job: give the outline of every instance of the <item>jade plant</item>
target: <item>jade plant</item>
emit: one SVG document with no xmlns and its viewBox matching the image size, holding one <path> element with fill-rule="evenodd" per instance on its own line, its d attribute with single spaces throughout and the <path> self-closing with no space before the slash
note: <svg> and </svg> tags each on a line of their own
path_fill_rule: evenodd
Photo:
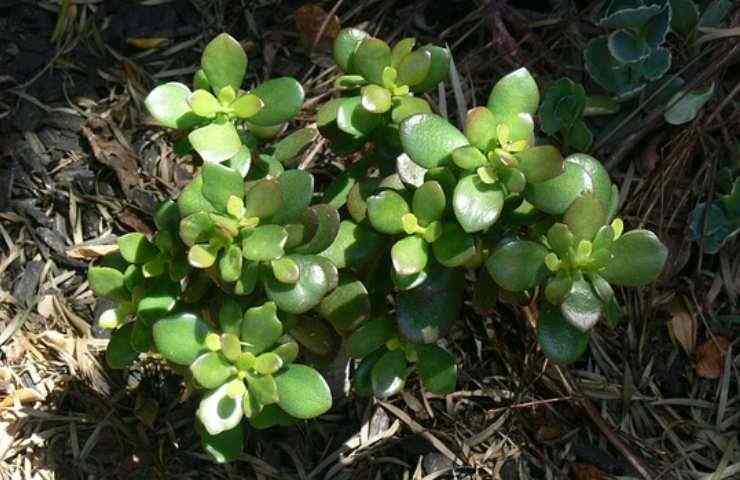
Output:
<svg viewBox="0 0 740 480">
<path fill-rule="evenodd" d="M 562 81 L 540 102 L 539 88 L 531 73 L 522 67 L 496 82 L 485 105 L 469 111 L 462 131 L 434 113 L 424 99 L 412 96 L 435 87 L 447 74 L 450 59 L 447 50 L 428 45 L 414 50 L 415 40 L 403 39 L 393 48 L 357 29 L 344 29 L 335 42 L 334 56 L 343 73 L 336 82 L 341 94 L 317 110 L 317 127 L 296 130 L 275 143 L 266 136 L 282 134 L 283 124 L 299 113 L 304 91 L 293 79 L 270 80 L 249 92 L 241 91 L 247 59 L 238 43 L 224 33 L 207 45 L 194 92 L 174 83 L 155 88 L 146 101 L 153 116 L 165 126 L 184 131 L 204 162 L 177 198 L 163 202 L 153 217 L 158 231 L 150 238 L 136 232 L 119 237 L 119 251 L 89 269 L 89 284 L 96 294 L 116 303 L 101 315 L 100 324 L 113 329 L 106 356 L 111 368 L 128 368 L 141 354 L 156 355 L 183 376 L 189 392 L 202 392 L 195 415 L 204 448 L 216 461 L 230 461 L 241 453 L 248 430 L 287 425 L 325 413 L 333 404 L 328 385 L 308 360 L 325 365 L 341 350 L 354 360 L 355 393 L 386 398 L 398 393 L 417 376 L 426 392 L 442 395 L 455 391 L 458 365 L 444 338 L 462 312 L 471 277 L 474 308 L 488 312 L 503 304 L 534 310 L 541 349 L 552 362 L 574 362 L 588 347 L 588 333 L 602 316 L 612 325 L 620 315 L 612 286 L 640 286 L 656 280 L 666 259 L 666 247 L 647 229 L 623 233 L 624 223 L 617 216 L 619 194 L 599 160 L 579 152 L 566 156 L 536 135 L 536 111 L 547 133 L 559 132 L 566 149 L 580 147 L 571 133 L 589 107 L 581 88 Z M 320 193 L 310 172 L 289 168 L 319 133 L 329 139 L 335 154 L 354 152 L 355 163 Z"/>
<path fill-rule="evenodd" d="M 404 38 L 391 47 L 385 42 L 355 28 L 347 28 L 340 31 L 334 43 L 333 54 L 336 63 L 344 73 L 336 79 L 335 86 L 345 95 L 328 102 L 320 108 L 317 117 L 317 124 L 322 133 L 332 142 L 332 148 L 339 153 L 345 153 L 359 149 L 370 139 L 376 139 L 380 145 L 393 151 L 397 149 L 396 142 L 385 137 L 397 137 L 396 128 L 402 120 L 415 113 L 431 112 L 431 108 L 424 98 L 416 96 L 434 88 L 447 77 L 450 57 L 447 50 L 433 45 L 426 45 L 415 49 L 416 42 L 415 38 Z"/>
<path fill-rule="evenodd" d="M 655 81 L 663 77 L 671 66 L 671 55 L 664 43 L 671 24 L 673 2 L 666 0 L 610 0 L 598 21 L 599 25 L 610 30 L 608 35 L 592 39 L 584 51 L 586 69 L 595 82 L 611 93 L 622 99 L 631 98 L 646 87 L 648 83 Z"/>
<path fill-rule="evenodd" d="M 270 137 L 279 132 L 285 122 L 291 119 L 300 111 L 304 98 L 304 91 L 299 82 L 289 77 L 271 79 L 249 91 L 242 90 L 242 85 L 246 72 L 248 60 L 244 50 L 237 40 L 224 32 L 212 40 L 203 51 L 200 69 L 196 71 L 193 79 L 194 91 L 180 82 L 170 82 L 156 87 L 146 98 L 145 105 L 157 122 L 164 126 L 189 132 L 187 138 L 191 147 L 207 162 L 220 163 L 227 161 L 234 169 L 242 169 L 250 160 L 249 152 L 250 137 Z"/>
</svg>

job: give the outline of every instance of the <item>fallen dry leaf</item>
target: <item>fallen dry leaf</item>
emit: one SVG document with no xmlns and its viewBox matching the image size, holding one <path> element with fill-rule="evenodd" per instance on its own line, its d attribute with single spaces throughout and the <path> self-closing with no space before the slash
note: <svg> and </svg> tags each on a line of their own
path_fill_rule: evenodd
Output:
<svg viewBox="0 0 740 480">
<path fill-rule="evenodd" d="M 698 323 L 696 317 L 689 310 L 681 297 L 676 296 L 671 303 L 670 309 L 672 317 L 668 324 L 669 331 L 671 335 L 683 348 L 688 355 L 692 354 L 696 346 L 697 338 Z"/>
<path fill-rule="evenodd" d="M 68 250 L 66 255 L 70 258 L 80 260 L 90 260 L 99 258 L 118 251 L 119 247 L 115 244 L 110 245 L 75 245 Z"/>
<path fill-rule="evenodd" d="M 10 408 L 17 404 L 26 404 L 44 400 L 44 398 L 37 390 L 30 388 L 20 388 L 12 394 L 5 397 L 0 401 L 0 408 Z"/>
<path fill-rule="evenodd" d="M 714 339 L 709 337 L 696 351 L 695 360 L 695 369 L 698 376 L 708 379 L 717 379 L 722 375 L 724 364 L 724 357 L 729 348 L 730 341 L 723 337 L 717 335 Z"/>
<path fill-rule="evenodd" d="M 299 8 L 295 14 L 296 22 L 296 26 L 300 36 L 301 43 L 306 47 L 312 47 L 316 42 L 316 46 L 329 47 L 339 33 L 341 26 L 339 18 L 334 14 L 329 19 L 329 14 L 320 6 L 313 4 L 308 4 Z M 322 33 L 321 29 L 326 21 L 326 25 Z M 317 41 L 317 35 L 321 33 L 321 37 Z"/>
<path fill-rule="evenodd" d="M 596 467 L 592 465 L 588 464 L 573 464 L 573 475 L 574 480 L 602 480 L 606 479 L 606 474 Z"/>
</svg>

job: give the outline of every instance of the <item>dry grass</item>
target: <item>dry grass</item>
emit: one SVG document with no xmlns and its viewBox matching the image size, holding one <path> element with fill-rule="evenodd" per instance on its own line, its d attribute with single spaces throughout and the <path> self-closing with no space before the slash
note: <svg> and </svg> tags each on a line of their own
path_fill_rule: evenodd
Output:
<svg viewBox="0 0 740 480">
<path fill-rule="evenodd" d="M 459 391 L 442 398 L 429 395 L 415 385 L 389 403 L 354 397 L 337 398 L 332 413 L 294 428 L 251 433 L 245 455 L 229 466 L 213 465 L 201 452 L 193 426 L 193 399 L 184 398 L 178 378 L 147 357 L 130 372 L 109 371 L 101 356 L 107 341 L 93 324 L 95 301 L 85 281 L 85 264 L 104 253 L 118 233 L 152 228 L 148 212 L 156 199 L 175 194 L 193 173 L 188 159 L 175 156 L 170 138 L 147 125 L 141 101 L 151 83 L 190 76 L 206 38 L 223 29 L 250 40 L 250 82 L 275 74 L 293 74 L 307 86 L 307 104 L 299 123 L 310 123 L 313 108 L 330 96 L 334 75 L 325 48 L 319 44 L 308 57 L 298 41 L 291 16 L 300 2 L 241 1 L 192 2 L 197 20 L 193 32 L 173 34 L 165 47 L 137 52 L 103 41 L 107 15 L 102 5 L 84 1 L 60 28 L 47 63 L 29 78 L 2 80 L 0 120 L 6 121 L 31 104 L 49 117 L 68 115 L 83 125 L 72 133 L 83 145 L 53 154 L 41 143 L 39 130 L 9 130 L 8 143 L 1 148 L 0 190 L 10 184 L 8 197 L 0 196 L 0 319 L 0 479 L 122 478 L 386 479 L 645 478 L 714 480 L 740 478 L 740 385 L 737 324 L 722 325 L 716 314 L 737 311 L 740 275 L 737 242 L 710 259 L 687 239 L 687 216 L 698 200 L 713 196 L 715 166 L 719 157 L 733 154 L 740 127 L 738 102 L 712 101 L 702 115 L 686 126 L 671 129 L 641 114 L 612 133 L 596 154 L 611 159 L 611 173 L 621 187 L 624 217 L 629 225 L 654 227 L 672 250 L 667 271 L 655 287 L 620 292 L 627 320 L 613 330 L 601 325 L 593 334 L 587 359 L 565 369 L 548 363 L 537 348 L 531 324 L 533 312 L 503 309 L 481 315 L 468 305 L 447 342 L 460 360 Z M 452 118 L 462 118 L 466 109 L 484 102 L 494 78 L 523 63 L 545 81 L 566 75 L 585 81 L 576 56 L 595 27 L 584 20 L 586 11 L 565 10 L 553 17 L 512 9 L 503 2 L 450 2 L 446 8 L 419 8 L 436 2 L 347 1 L 321 2 L 327 11 L 335 7 L 343 25 L 360 25 L 388 39 L 412 35 L 449 44 L 455 57 L 460 82 L 430 99 Z M 96 96 L 78 95 L 47 104 L 33 87 L 50 72 L 77 73 L 70 52 L 89 47 L 102 56 L 93 75 L 100 81 Z M 323 183 L 343 167 L 319 139 L 303 161 Z M 708 72 L 720 91 L 729 91 L 739 78 L 736 63 Z M 40 170 L 17 152 L 20 144 L 36 145 L 38 155 L 52 157 Z M 714 59 L 729 55 L 739 42 L 731 38 L 715 43 Z M 705 354 L 725 338 L 732 342 L 725 356 Z M 697 376 L 697 365 L 713 366 L 718 378 Z M 684 46 L 674 45 L 676 57 L 687 61 Z M 647 125 L 652 136 L 633 136 Z M 40 6 L 55 10 L 55 1 Z"/>
</svg>

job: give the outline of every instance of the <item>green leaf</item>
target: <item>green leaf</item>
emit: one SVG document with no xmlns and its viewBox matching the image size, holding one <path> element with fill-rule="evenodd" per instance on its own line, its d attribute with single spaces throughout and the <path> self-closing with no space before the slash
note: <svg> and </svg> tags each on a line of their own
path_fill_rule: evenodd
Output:
<svg viewBox="0 0 740 480">
<path fill-rule="evenodd" d="M 254 363 L 253 368 L 262 375 L 271 375 L 277 372 L 283 365 L 282 357 L 272 352 L 265 352 L 257 357 Z"/>
<path fill-rule="evenodd" d="M 157 319 L 169 313 L 175 308 L 180 296 L 180 287 L 179 283 L 175 283 L 159 281 L 157 283 L 150 286 L 139 300 L 137 307 L 137 318 L 150 320 Z"/>
<path fill-rule="evenodd" d="M 230 385 L 234 382 L 241 382 L 241 380 L 236 380 L 223 384 L 222 386 L 206 395 L 200 402 L 196 415 L 206 430 L 211 435 L 217 435 L 223 432 L 236 428 L 240 423 L 243 417 L 242 400 L 242 396 L 235 399 L 229 396 Z"/>
<path fill-rule="evenodd" d="M 215 163 L 205 163 L 202 170 L 203 185 L 202 190 L 203 196 L 217 209 L 222 212 L 226 212 L 227 203 L 230 197 L 234 196 L 240 199 L 244 197 L 244 181 L 241 175 L 236 171 L 228 167 Z"/>
<path fill-rule="evenodd" d="M 201 65 L 211 86 L 215 92 L 220 92 L 223 87 L 230 86 L 238 91 L 241 86 L 247 67 L 247 57 L 242 47 L 237 40 L 225 33 L 222 33 L 209 42 L 204 51 L 201 60 Z"/>
<path fill-rule="evenodd" d="M 380 399 L 386 399 L 400 392 L 404 388 L 407 371 L 407 362 L 404 353 L 400 349 L 387 352 L 380 357 L 373 367 L 371 374 L 371 380 L 373 392 L 376 397 Z"/>
<path fill-rule="evenodd" d="M 193 178 L 192 182 L 183 189 L 177 200 L 178 206 L 182 219 L 198 212 L 210 212 L 215 211 L 215 207 L 202 195 L 203 181 L 202 176 L 199 174 Z"/>
<path fill-rule="evenodd" d="M 630 76 L 629 69 L 614 58 L 609 51 L 608 40 L 607 36 L 601 36 L 590 40 L 584 52 L 585 67 L 591 77 L 601 86 L 609 92 L 617 92 L 626 85 L 630 83 Z"/>
<path fill-rule="evenodd" d="M 443 118 L 430 113 L 424 113 L 411 116 L 402 122 L 400 126 L 400 136 L 403 149 L 413 161 L 425 168 L 431 168 L 447 164 L 451 159 L 453 150 L 468 144 L 467 138 L 458 130 Z"/>
<path fill-rule="evenodd" d="M 644 26 L 647 22 L 661 11 L 661 7 L 658 3 L 645 6 L 641 2 L 612 2 L 609 7 L 605 15 L 599 22 L 599 26 L 610 28 L 636 28 Z"/>
<path fill-rule="evenodd" d="M 583 120 L 578 120 L 573 126 L 573 127 L 564 134 L 564 141 L 571 149 L 578 150 L 588 150 L 593 142 L 593 135 L 586 124 Z"/>
<path fill-rule="evenodd" d="M 665 120 L 670 124 L 675 125 L 679 125 L 690 122 L 695 118 L 699 111 L 711 98 L 714 92 L 714 83 L 702 91 L 685 93 L 685 91 L 678 92 L 668 103 L 670 107 L 664 114 Z"/>
<path fill-rule="evenodd" d="M 403 232 L 403 225 L 401 219 L 405 213 L 409 213 L 409 207 L 403 197 L 394 191 L 390 190 L 384 190 L 379 193 L 368 198 L 367 201 L 367 210 L 368 218 L 372 226 L 379 232 L 391 235 Z"/>
<path fill-rule="evenodd" d="M 209 245 L 193 245 L 188 252 L 188 262 L 193 268 L 206 269 L 210 267 L 215 263 L 218 251 L 216 248 Z"/>
<path fill-rule="evenodd" d="M 391 66 L 395 68 L 399 65 L 404 58 L 411 53 L 416 43 L 416 38 L 408 37 L 404 38 L 395 44 L 392 49 L 392 59 Z"/>
<path fill-rule="evenodd" d="M 368 136 L 378 127 L 383 123 L 384 116 L 371 113 L 363 107 L 361 97 L 351 97 L 342 99 L 338 107 L 337 112 L 336 123 L 339 129 L 357 139 L 364 138 Z"/>
<path fill-rule="evenodd" d="M 453 207 L 456 217 L 460 224 L 467 233 L 472 233 L 486 230 L 496 222 L 502 211 L 504 200 L 504 194 L 500 186 L 496 184 L 487 184 L 481 181 L 477 175 L 468 175 L 460 180 L 455 188 L 453 199 Z"/>
<path fill-rule="evenodd" d="M 133 349 L 131 340 L 135 322 L 128 322 L 112 332 L 105 354 L 106 360 L 109 366 L 113 369 L 122 369 L 131 365 L 139 356 L 139 352 Z"/>
<path fill-rule="evenodd" d="M 339 333 L 351 332 L 369 317 L 371 309 L 369 294 L 363 283 L 350 274 L 344 274 L 340 277 L 338 286 L 322 300 L 318 307 L 318 312 L 323 318 L 330 322 Z"/>
<path fill-rule="evenodd" d="M 640 68 L 641 73 L 649 80 L 659 80 L 669 70 L 671 63 L 671 55 L 669 50 L 663 47 L 659 47 L 651 52 L 649 56 L 641 63 Z"/>
<path fill-rule="evenodd" d="M 449 72 L 450 58 L 450 54 L 447 49 L 432 45 L 425 45 L 418 50 L 431 53 L 431 63 L 428 73 L 423 81 L 411 87 L 414 92 L 421 93 L 425 92 L 437 87 L 438 84 L 446 79 Z"/>
<path fill-rule="evenodd" d="M 487 157 L 476 147 L 472 145 L 468 145 L 455 149 L 452 153 L 452 160 L 457 166 L 464 170 L 475 170 L 479 167 L 487 165 L 489 163 Z"/>
<path fill-rule="evenodd" d="M 241 141 L 237 132 L 233 124 L 227 120 L 216 120 L 218 121 L 192 131 L 188 136 L 188 138 L 193 147 L 203 159 L 206 163 L 220 163 L 234 156 L 241 148 Z"/>
<path fill-rule="evenodd" d="M 384 69 L 391 65 L 391 50 L 389 46 L 381 40 L 374 38 L 365 38 L 355 52 L 353 58 L 353 65 L 362 76 L 370 82 L 379 85 L 383 85 L 383 79 L 382 74 Z"/>
<path fill-rule="evenodd" d="M 166 359 L 178 365 L 189 365 L 200 355 L 205 352 L 205 337 L 214 330 L 193 313 L 180 313 L 154 322 L 153 330 L 154 342 L 160 354 Z"/>
<path fill-rule="evenodd" d="M 361 93 L 361 104 L 364 109 L 373 114 L 381 114 L 386 112 L 390 109 L 392 104 L 391 99 L 391 93 L 386 88 L 372 84 L 362 88 Z"/>
<path fill-rule="evenodd" d="M 581 278 L 574 281 L 570 291 L 560 306 L 561 312 L 566 320 L 581 331 L 585 332 L 591 329 L 598 321 L 602 315 L 603 305 L 591 286 L 585 279 Z"/>
<path fill-rule="evenodd" d="M 643 35 L 650 48 L 654 49 L 661 45 L 665 42 L 672 18 L 672 9 L 668 2 L 663 2 L 663 9 L 655 16 L 650 19 L 642 31 L 644 31 Z"/>
<path fill-rule="evenodd" d="M 154 215 L 154 222 L 158 230 L 169 232 L 173 234 L 178 231 L 181 218 L 177 204 L 174 200 L 169 199 L 162 202 L 158 205 Z"/>
<path fill-rule="evenodd" d="M 517 292 L 532 288 L 544 278 L 548 271 L 544 261 L 545 257 L 548 253 L 547 249 L 538 243 L 525 240 L 515 240 L 506 243 L 495 249 L 486 262 L 486 268 L 498 285 L 507 290 Z"/>
<path fill-rule="evenodd" d="M 592 116 L 610 115 L 619 112 L 620 106 L 618 102 L 611 97 L 602 95 L 591 95 L 586 98 L 586 104 L 583 113 L 583 117 Z"/>
<path fill-rule="evenodd" d="M 725 19 L 730 13 L 735 5 L 734 0 L 714 0 L 706 6 L 706 7 L 700 18 L 698 25 L 700 27 L 720 27 Z"/>
<path fill-rule="evenodd" d="M 399 63 L 397 67 L 398 75 L 396 81 L 396 85 L 402 85 L 415 86 L 423 82 L 429 74 L 432 60 L 432 55 L 430 51 L 419 49 L 405 56 Z"/>
<path fill-rule="evenodd" d="M 298 281 L 300 273 L 300 270 L 295 261 L 288 257 L 283 257 L 271 261 L 272 272 L 276 279 L 284 283 L 294 283 Z"/>
<path fill-rule="evenodd" d="M 306 350 L 314 355 L 322 357 L 328 357 L 333 356 L 336 352 L 337 347 L 333 333 L 330 327 L 320 318 L 312 316 L 303 316 L 296 319 L 295 323 L 289 330 L 290 335 Z"/>
<path fill-rule="evenodd" d="M 90 267 L 87 277 L 90 287 L 97 296 L 107 298 L 111 300 L 123 302 L 131 301 L 131 295 L 124 285 L 124 274 L 114 268 L 106 267 Z"/>
<path fill-rule="evenodd" d="M 262 430 L 276 426 L 292 426 L 298 421 L 289 415 L 277 406 L 277 404 L 272 404 L 264 407 L 259 413 L 254 415 L 248 419 L 251 426 L 258 430 Z"/>
<path fill-rule="evenodd" d="M 538 326 L 538 342 L 546 357 L 557 364 L 569 364 L 574 362 L 582 356 L 588 346 L 589 336 L 566 321 L 560 312 L 555 307 L 543 306 L 540 311 Z"/>
<path fill-rule="evenodd" d="M 255 376 L 249 375 L 247 378 L 249 389 L 249 393 L 255 398 L 257 402 L 263 406 L 274 404 L 278 402 L 279 398 L 276 380 L 272 375 Z"/>
<path fill-rule="evenodd" d="M 150 113 L 158 123 L 166 127 L 183 129 L 190 128 L 202 120 L 192 111 L 188 101 L 191 92 L 189 88 L 182 83 L 174 82 L 170 82 L 165 84 L 158 86 L 148 94 L 145 100 L 145 105 Z"/>
<path fill-rule="evenodd" d="M 600 228 L 605 225 L 607 218 L 607 213 L 604 205 L 591 194 L 584 194 L 575 200 L 571 205 L 566 212 L 563 220 L 573 234 L 576 244 L 581 240 L 585 240 L 592 241 Z"/>
<path fill-rule="evenodd" d="M 503 117 L 513 117 L 520 113 L 527 113 L 531 115 L 535 114 L 539 105 L 540 97 L 538 87 L 534 79 L 526 68 L 521 68 L 502 77 L 494 86 L 488 99 L 487 106 L 496 116 Z"/>
<path fill-rule="evenodd" d="M 262 219 L 269 218 L 280 210 L 284 205 L 282 190 L 280 183 L 273 180 L 263 179 L 252 185 L 247 191 L 245 197 L 245 217 L 256 217 Z"/>
<path fill-rule="evenodd" d="M 265 102 L 260 97 L 253 93 L 241 95 L 229 105 L 233 110 L 236 116 L 242 119 L 251 119 L 264 108 Z"/>
<path fill-rule="evenodd" d="M 192 93 L 188 98 L 188 102 L 194 113 L 199 116 L 207 118 L 214 118 L 217 112 L 221 111 L 221 105 L 218 99 L 211 93 L 205 90 L 199 89 Z"/>
<path fill-rule="evenodd" d="M 499 122 L 494 114 L 487 107 L 476 107 L 471 110 L 468 113 L 464 129 L 464 133 L 471 145 L 484 152 L 492 150 L 497 144 L 497 137 L 496 128 Z"/>
<path fill-rule="evenodd" d="M 260 98 L 264 104 L 263 108 L 253 116 L 249 118 L 250 124 L 266 127 L 277 125 L 290 120 L 296 116 L 301 110 L 305 96 L 304 90 L 300 83 L 294 79 L 289 77 L 280 77 L 266 81 L 250 92 Z"/>
<path fill-rule="evenodd" d="M 215 224 L 208 213 L 204 212 L 198 212 L 184 218 L 180 223 L 179 234 L 182 241 L 188 246 L 190 246 L 207 241 L 211 237 L 215 230 Z"/>
<path fill-rule="evenodd" d="M 159 250 L 142 234 L 137 232 L 124 235 L 118 238 L 117 242 L 121 254 L 127 262 L 135 264 L 143 264 L 153 259 L 159 255 Z"/>
<path fill-rule="evenodd" d="M 344 72 L 351 73 L 357 71 L 354 62 L 354 57 L 355 53 L 362 42 L 370 36 L 367 33 L 361 30 L 354 28 L 345 28 L 340 31 L 334 41 L 333 48 L 333 56 L 335 61 Z"/>
<path fill-rule="evenodd" d="M 416 114 L 425 113 L 431 114 L 432 110 L 427 101 L 422 98 L 420 98 L 409 96 L 403 96 L 399 97 L 393 98 L 393 106 L 391 112 L 391 121 L 396 124 L 400 124 L 404 120 Z"/>
<path fill-rule="evenodd" d="M 617 30 L 609 35 L 608 42 L 608 47 L 611 54 L 619 61 L 623 63 L 633 63 L 638 62 L 646 58 L 649 53 L 649 49 L 647 43 L 632 32 L 625 30 Z"/>
<path fill-rule="evenodd" d="M 282 359 L 284 364 L 290 364 L 294 362 L 297 358 L 299 353 L 299 346 L 297 342 L 293 340 L 293 338 L 285 334 L 279 341 L 281 342 L 278 346 L 273 349 L 273 352 L 280 356 Z"/>
<path fill-rule="evenodd" d="M 259 264 L 255 262 L 249 262 L 244 265 L 243 266 L 240 277 L 235 284 L 234 289 L 235 294 L 240 295 L 249 295 L 254 291 L 259 275 Z"/>
<path fill-rule="evenodd" d="M 363 225 L 359 225 L 349 220 L 345 220 L 340 223 L 338 233 L 332 244 L 320 254 L 323 257 L 327 258 L 340 269 L 349 268 L 359 268 L 374 258 L 378 253 L 385 243 L 385 239 L 373 230 Z"/>
<path fill-rule="evenodd" d="M 319 135 L 319 131 L 315 128 L 308 127 L 297 130 L 279 141 L 274 148 L 274 158 L 284 164 L 293 164 L 297 157 L 303 153 L 314 141 Z"/>
<path fill-rule="evenodd" d="M 231 297 L 224 297 L 223 303 L 218 314 L 219 325 L 222 332 L 226 333 L 237 334 L 240 332 L 242 320 L 242 312 L 240 304 L 238 301 Z"/>
<path fill-rule="evenodd" d="M 277 308 L 274 302 L 267 302 L 261 306 L 249 308 L 246 312 L 241 327 L 241 338 L 244 343 L 244 351 L 257 355 L 265 351 L 277 342 L 279 338 L 283 335 L 283 326 L 277 316 Z"/>
<path fill-rule="evenodd" d="M 230 462 L 237 459 L 244 449 L 244 445 L 245 433 L 243 429 L 243 425 L 240 423 L 233 428 L 225 431 L 217 435 L 210 435 L 205 429 L 200 433 L 201 437 L 201 445 L 204 451 L 210 455 L 216 462 L 221 464 Z"/>
<path fill-rule="evenodd" d="M 354 358 L 363 358 L 384 346 L 387 341 L 396 335 L 396 327 L 395 323 L 390 317 L 383 316 L 372 319 L 362 324 L 347 340 L 347 346 L 348 354 Z"/>
<path fill-rule="evenodd" d="M 203 69 L 202 68 L 197 70 L 194 74 L 193 79 L 193 84 L 196 89 L 200 89 L 211 90 L 211 85 Z"/>
<path fill-rule="evenodd" d="M 425 175 L 427 170 L 414 162 L 405 154 L 401 154 L 396 159 L 396 169 L 398 177 L 405 184 L 414 186 L 418 188 L 423 184 Z"/>
<path fill-rule="evenodd" d="M 201 387 L 208 389 L 214 389 L 220 387 L 236 373 L 236 368 L 231 364 L 220 354 L 216 352 L 208 352 L 200 356 L 191 364 L 189 368 L 194 378 Z"/>
<path fill-rule="evenodd" d="M 400 331 L 408 340 L 414 343 L 433 343 L 437 341 L 457 318 L 463 298 L 464 281 L 462 271 L 444 268 L 433 268 L 429 272 L 425 281 L 420 285 L 410 290 L 400 292 L 397 296 L 396 315 Z"/>
<path fill-rule="evenodd" d="M 335 208 L 324 204 L 320 204 L 311 207 L 305 210 L 302 218 L 302 222 L 306 230 L 304 237 L 308 237 L 311 239 L 294 249 L 294 253 L 310 254 L 314 254 L 322 252 L 332 244 L 338 234 L 340 221 L 339 213 Z"/>
<path fill-rule="evenodd" d="M 243 239 L 242 248 L 243 255 L 245 259 L 253 261 L 268 261 L 282 257 L 284 253 L 284 247 L 288 238 L 288 234 L 284 227 L 277 225 L 263 225 L 255 228 L 247 233 Z"/>
<path fill-rule="evenodd" d="M 419 358 L 417 364 L 418 371 L 425 389 L 433 394 L 444 395 L 451 393 L 455 390 L 457 379 L 457 366 L 455 362 L 455 357 L 449 352 L 435 345 L 431 344 L 417 347 L 417 351 Z"/>
<path fill-rule="evenodd" d="M 668 250 L 655 234 L 646 230 L 634 230 L 621 235 L 612 245 L 612 258 L 605 270 L 600 273 L 609 283 L 626 286 L 639 286 L 649 284 L 657 279 L 664 267 L 668 254 Z"/>
<path fill-rule="evenodd" d="M 377 362 L 387 351 L 384 347 L 375 351 L 362 359 L 355 372 L 354 379 L 354 390 L 357 395 L 365 397 L 372 394 L 372 381 L 371 377 L 373 368 Z"/>
<path fill-rule="evenodd" d="M 549 180 L 562 174 L 565 167 L 564 160 L 557 148 L 549 145 L 537 146 L 525 150 L 515 155 L 518 162 L 518 169 L 522 171 L 529 183 L 537 183 Z"/>
<path fill-rule="evenodd" d="M 593 189 L 593 181 L 591 176 L 578 164 L 566 161 L 564 171 L 561 175 L 546 181 L 534 184 L 528 183 L 525 189 L 525 198 L 538 209 L 552 215 L 563 215 L 573 202 L 583 193 Z"/>
<path fill-rule="evenodd" d="M 426 241 L 416 235 L 412 235 L 404 238 L 396 242 L 391 249 L 391 256 L 394 268 L 397 273 L 404 276 L 413 275 L 422 271 L 427 265 L 429 253 L 429 247 Z"/>
<path fill-rule="evenodd" d="M 321 257 L 310 255 L 291 255 L 290 257 L 298 264 L 300 271 L 299 281 L 294 284 L 286 284 L 279 281 L 270 274 L 265 280 L 265 288 L 268 298 L 275 302 L 280 309 L 290 313 L 298 314 L 304 313 L 318 305 L 323 297 L 330 289 L 330 277 L 322 266 Z"/>
<path fill-rule="evenodd" d="M 444 266 L 452 268 L 465 265 L 471 259 L 475 256 L 476 252 L 475 241 L 473 236 L 463 231 L 461 227 L 455 223 L 444 223 L 441 235 L 432 245 L 434 254 L 437 261 Z"/>
<path fill-rule="evenodd" d="M 229 245 L 219 260 L 219 272 L 222 279 L 226 282 L 235 282 L 240 278 L 243 264 L 243 255 L 241 249 L 236 245 Z"/>
<path fill-rule="evenodd" d="M 414 193 L 412 201 L 412 212 L 417 218 L 421 226 L 426 226 L 432 222 L 441 219 L 446 206 L 446 199 L 444 191 L 439 183 L 433 179 L 422 184 Z"/>
<path fill-rule="evenodd" d="M 331 393 L 325 380 L 317 371 L 307 366 L 292 364 L 274 378 L 278 386 L 279 399 L 278 405 L 288 414 L 299 419 L 307 419 L 316 417 L 328 411 L 332 405 Z"/>
<path fill-rule="evenodd" d="M 567 257 L 571 248 L 576 246 L 575 237 L 568 227 L 568 226 L 562 223 L 554 223 L 547 232 L 547 238 L 551 248 L 560 257 Z"/>
</svg>

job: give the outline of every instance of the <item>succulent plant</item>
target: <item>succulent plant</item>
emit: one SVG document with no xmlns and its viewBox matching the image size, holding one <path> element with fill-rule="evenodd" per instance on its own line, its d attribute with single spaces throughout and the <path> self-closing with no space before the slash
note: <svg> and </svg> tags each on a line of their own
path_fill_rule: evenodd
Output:
<svg viewBox="0 0 740 480">
<path fill-rule="evenodd" d="M 247 92 L 241 89 L 247 67 L 247 56 L 239 42 L 226 33 L 222 33 L 211 41 L 203 51 L 200 68 L 193 77 L 194 91 L 180 82 L 170 82 L 156 87 L 146 98 L 145 105 L 157 122 L 166 127 L 189 131 L 188 138 L 190 144 L 206 162 L 219 163 L 229 161 L 231 166 L 237 169 L 250 160 L 248 136 L 271 137 L 280 131 L 283 124 L 294 117 L 301 109 L 304 98 L 304 89 L 295 79 L 284 77 L 272 79 Z"/>
<path fill-rule="evenodd" d="M 707 206 L 706 202 L 699 203 L 692 212 L 690 217 L 691 237 L 694 241 L 702 240 L 704 245 L 704 252 L 710 254 L 716 254 L 727 242 L 740 233 L 740 178 L 736 178 L 729 193 L 722 195 Z"/>
<path fill-rule="evenodd" d="M 604 89 L 622 99 L 630 98 L 643 89 L 650 82 L 660 79 L 669 70 L 671 63 L 671 54 L 663 45 L 671 24 L 672 12 L 672 3 L 667 0 L 613 0 L 607 4 L 598 24 L 611 30 L 608 36 L 600 37 L 591 40 L 584 52 L 586 68 L 591 77 Z"/>
<path fill-rule="evenodd" d="M 450 57 L 447 50 L 433 45 L 426 45 L 416 49 L 416 39 L 404 38 L 391 48 L 387 43 L 355 28 L 346 28 L 340 31 L 334 43 L 333 54 L 335 61 L 345 74 L 335 80 L 335 86 L 347 95 L 333 100 L 321 107 L 317 116 L 317 123 L 324 136 L 331 140 L 333 149 L 340 154 L 359 149 L 370 139 L 377 140 L 381 148 L 397 151 L 397 143 L 384 137 L 396 135 L 397 125 L 406 118 L 416 113 L 431 112 L 431 108 L 425 99 L 413 96 L 428 91 L 447 78 Z M 396 154 L 388 154 L 395 159 Z"/>
</svg>

